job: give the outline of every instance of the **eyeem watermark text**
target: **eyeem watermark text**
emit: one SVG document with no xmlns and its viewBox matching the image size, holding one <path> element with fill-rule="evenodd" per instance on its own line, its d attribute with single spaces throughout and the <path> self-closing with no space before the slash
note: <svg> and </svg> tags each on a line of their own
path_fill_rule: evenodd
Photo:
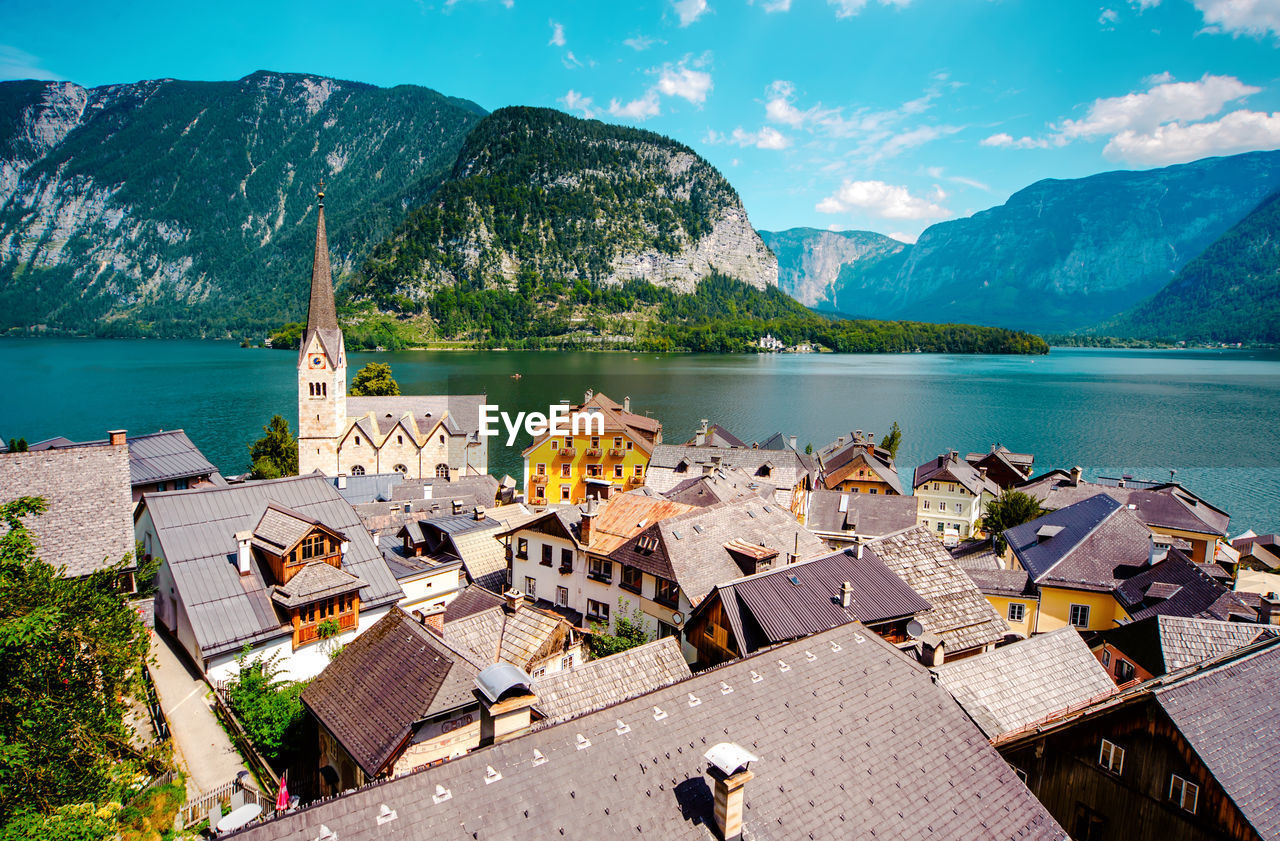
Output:
<svg viewBox="0 0 1280 841">
<path fill-rule="evenodd" d="M 535 439 L 547 432 L 553 436 L 604 435 L 604 414 L 598 411 L 570 412 L 570 406 L 563 404 L 550 405 L 548 413 L 530 412 L 519 412 L 513 417 L 493 404 L 482 404 L 480 408 L 479 428 L 481 436 L 488 437 L 499 435 L 501 431 L 496 425 L 500 420 L 507 433 L 506 446 L 511 447 L 522 429 Z"/>
</svg>

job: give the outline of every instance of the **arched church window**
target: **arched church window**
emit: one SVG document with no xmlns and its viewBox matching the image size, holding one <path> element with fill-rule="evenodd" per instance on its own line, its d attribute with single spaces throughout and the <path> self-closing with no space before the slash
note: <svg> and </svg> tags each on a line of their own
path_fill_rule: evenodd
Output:
<svg viewBox="0 0 1280 841">
<path fill-rule="evenodd" d="M 320 388 L 321 396 L 327 396 L 327 383 L 321 383 Z"/>
<path fill-rule="evenodd" d="M 439 438 L 439 442 L 442 444 L 446 443 L 445 442 L 445 437 L 444 435 L 440 435 Z"/>
<path fill-rule="evenodd" d="M 361 443 L 361 441 L 360 436 L 356 435 L 354 440 L 354 444 L 358 447 Z"/>
<path fill-rule="evenodd" d="M 356 465 L 351 468 L 351 475 L 356 476 L 361 476 L 365 475 L 365 467 L 358 465 Z"/>
<path fill-rule="evenodd" d="M 397 443 L 399 444 L 403 444 L 403 436 L 401 435 L 397 435 Z"/>
<path fill-rule="evenodd" d="M 407 474 L 407 467 L 403 464 L 397 464 L 392 468 L 396 473 Z"/>
<path fill-rule="evenodd" d="M 448 479 L 450 476 L 450 469 L 448 465 L 444 463 L 435 465 L 435 476 L 438 478 Z"/>
</svg>

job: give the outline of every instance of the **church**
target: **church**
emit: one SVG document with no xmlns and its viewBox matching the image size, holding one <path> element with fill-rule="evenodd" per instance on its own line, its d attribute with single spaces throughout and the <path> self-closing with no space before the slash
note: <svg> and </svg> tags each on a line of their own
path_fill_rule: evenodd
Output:
<svg viewBox="0 0 1280 841">
<path fill-rule="evenodd" d="M 484 395 L 414 396 L 347 396 L 347 364 L 343 334 L 337 320 L 325 225 L 324 192 L 320 193 L 307 325 L 301 338 L 298 365 L 298 451 L 300 476 L 317 471 L 329 476 L 356 475 L 397 472 L 412 478 L 451 479 L 488 473 L 487 438 L 480 435 L 480 413 Z"/>
</svg>

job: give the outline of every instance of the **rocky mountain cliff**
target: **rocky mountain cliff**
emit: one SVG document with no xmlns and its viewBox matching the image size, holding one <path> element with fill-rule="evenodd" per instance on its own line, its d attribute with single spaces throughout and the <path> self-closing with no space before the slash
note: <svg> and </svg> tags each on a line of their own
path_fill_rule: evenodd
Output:
<svg viewBox="0 0 1280 841">
<path fill-rule="evenodd" d="M 938 322 L 972 322 L 1048 332 L 1061 332 L 1090 326 L 1124 312 L 1167 285 L 1176 273 L 1280 186 L 1280 152 L 1257 152 L 1146 171 L 1116 171 L 1074 180 L 1043 180 L 1014 194 L 1005 204 L 966 218 L 935 224 L 924 231 L 917 242 L 896 252 L 866 252 L 845 263 L 823 294 L 816 289 L 831 273 L 827 267 L 813 283 L 803 279 L 799 285 L 837 311 L 884 318 L 902 318 Z M 797 265 L 794 259 L 782 259 L 783 277 Z"/>
<path fill-rule="evenodd" d="M 777 257 L 779 266 L 778 287 L 807 306 L 823 309 L 836 309 L 831 297 L 837 279 L 844 266 L 867 260 L 872 261 L 902 252 L 906 245 L 882 234 L 865 231 L 831 231 L 802 227 L 777 232 L 759 231 L 761 238 Z"/>
<path fill-rule="evenodd" d="M 309 75 L 258 72 L 236 82 L 188 82 L 166 79 L 88 89 L 66 82 L 0 82 L 0 329 L 37 325 L 113 334 L 216 335 L 228 329 L 273 326 L 304 313 L 314 228 L 315 191 L 322 178 L 327 182 L 329 236 L 337 271 L 353 267 L 447 176 L 467 133 L 486 113 L 475 104 L 409 85 L 388 89 Z"/>
<path fill-rule="evenodd" d="M 1111 323 L 1103 325 L 1097 332 L 1114 336 L 1194 341 L 1280 343 L 1280 192 L 1275 193 L 1181 270 L 1174 279 L 1155 296 Z"/>
<path fill-rule="evenodd" d="M 511 107 L 491 113 L 470 133 L 447 182 L 375 251 L 351 287 L 354 295 L 371 297 L 383 304 L 422 303 L 442 287 L 470 291 L 581 281 L 608 287 L 639 279 L 683 293 L 691 293 L 701 279 L 716 271 L 759 289 L 778 286 L 778 262 L 749 223 L 735 190 L 716 170 L 686 146 L 651 132 L 583 120 L 549 109 Z"/>
</svg>

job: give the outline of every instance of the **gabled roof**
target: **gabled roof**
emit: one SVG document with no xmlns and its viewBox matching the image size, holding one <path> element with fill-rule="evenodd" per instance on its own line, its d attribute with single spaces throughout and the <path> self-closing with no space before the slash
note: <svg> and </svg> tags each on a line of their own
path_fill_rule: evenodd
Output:
<svg viewBox="0 0 1280 841">
<path fill-rule="evenodd" d="M 774 498 L 775 487 L 769 483 L 751 476 L 739 468 L 722 468 L 714 469 L 711 473 L 686 479 L 660 495 L 669 500 L 692 506 L 703 507 L 744 497 Z"/>
<path fill-rule="evenodd" d="M 447 604 L 442 621 L 446 623 L 458 620 L 495 607 L 500 607 L 505 603 L 505 599 L 500 595 L 484 588 L 474 585 L 468 585 L 452 600 Z"/>
<path fill-rule="evenodd" d="M 855 431 L 846 439 L 838 439 L 817 452 L 823 484 L 831 489 L 849 477 L 853 469 L 860 463 L 873 470 L 879 479 L 889 484 L 897 494 L 902 494 L 903 490 L 896 466 L 890 452 L 876 445 L 872 438 L 866 437 Z"/>
<path fill-rule="evenodd" d="M 358 577 L 321 561 L 316 561 L 307 564 L 285 584 L 277 585 L 272 597 L 274 602 L 288 609 L 314 603 L 331 597 L 356 592 L 364 585 Z"/>
<path fill-rule="evenodd" d="M 476 704 L 471 690 L 479 671 L 449 646 L 398 608 L 394 607 L 380 620 L 345 646 L 335 659 L 302 691 L 301 700 L 322 725 L 333 735 L 367 775 L 377 776 L 391 762 L 418 722 L 436 715 Z"/>
<path fill-rule="evenodd" d="M 483 395 L 445 395 L 423 396 L 396 395 L 392 396 L 349 396 L 346 400 L 348 422 L 361 426 L 366 436 L 379 445 L 399 424 L 411 422 L 421 435 L 425 435 L 440 423 L 442 418 L 451 419 L 454 425 L 445 429 L 446 434 L 471 436 L 478 433 L 480 424 L 480 408 L 488 399 Z"/>
<path fill-rule="evenodd" d="M 704 440 L 704 446 L 729 447 L 747 447 L 748 445 L 740 439 L 718 424 L 710 424 L 707 429 Z M 694 446 L 697 439 L 696 436 L 685 443 L 686 446 Z"/>
<path fill-rule="evenodd" d="M 138 485 L 189 477 L 206 476 L 217 472 L 217 468 L 205 458 L 182 429 L 127 437 L 129 451 L 131 479 L 132 485 Z"/>
<path fill-rule="evenodd" d="M 678 637 L 667 637 L 615 654 L 536 677 L 533 688 L 537 699 L 536 709 L 545 717 L 545 726 L 567 720 L 638 696 L 689 678 L 692 674 L 682 654 Z"/>
<path fill-rule="evenodd" d="M 610 436 L 620 434 L 627 436 L 643 452 L 650 453 L 662 429 L 661 422 L 648 416 L 626 411 L 622 406 L 601 393 L 588 393 L 587 398 L 583 403 L 572 407 L 568 411 L 570 417 L 576 414 L 599 413 L 603 418 L 604 435 Z M 527 456 L 545 441 L 552 437 L 548 431 L 534 438 L 533 442 L 521 454 Z M 595 430 L 597 425 L 592 424 L 590 429 Z"/>
<path fill-rule="evenodd" d="M 1151 533 L 1133 514 L 1113 498 L 1100 493 L 1085 500 L 1005 531 L 1003 535 L 1021 566 L 1029 572 L 1034 582 L 1108 593 L 1123 580 L 1146 567 L 1149 561 Z"/>
<path fill-rule="evenodd" d="M 534 607 L 526 602 L 519 604 L 515 612 L 509 609 L 503 605 L 469 613 L 463 617 L 449 618 L 447 611 L 444 620 L 444 639 L 457 650 L 466 654 L 471 662 L 480 668 L 500 662 L 507 663 L 528 671 L 541 654 L 556 640 L 558 634 L 568 630 L 566 620 L 557 614 Z"/>
<path fill-rule="evenodd" d="M 989 453 L 970 453 L 966 455 L 966 461 L 975 465 L 991 455 L 995 455 L 1017 469 L 1029 469 L 1034 461 L 1034 455 L 1026 453 L 1016 453 L 999 444 L 994 444 Z"/>
<path fill-rule="evenodd" d="M 939 635 L 945 640 L 948 655 L 1003 640 L 1010 628 L 931 532 L 922 526 L 917 526 L 866 544 L 889 569 L 932 606 L 933 610 L 917 615 L 926 632 Z"/>
<path fill-rule="evenodd" d="M 662 444 L 654 447 L 646 473 L 645 485 L 660 493 L 667 493 L 686 480 L 723 468 L 736 468 L 757 481 L 775 486 L 779 503 L 790 506 L 794 488 L 814 476 L 813 466 L 794 450 L 774 450 L 704 446 L 700 447 Z"/>
<path fill-rule="evenodd" d="M 1032 597 L 1036 595 L 1035 589 L 1031 584 L 1030 576 L 1025 570 L 996 568 L 992 569 L 964 567 L 965 572 L 983 594 L 988 595 L 1015 597 Z"/>
<path fill-rule="evenodd" d="M 600 508 L 591 525 L 589 544 L 589 549 L 592 553 L 607 555 L 642 531 L 658 521 L 695 510 L 694 506 L 671 501 L 664 498 L 629 492 L 612 497 Z"/>
<path fill-rule="evenodd" d="M 873 550 L 864 548 L 860 558 L 857 549 L 842 551 L 719 584 L 694 613 L 701 611 L 717 596 L 724 607 L 739 652 L 751 652 L 767 646 L 808 636 L 855 621 L 871 626 L 929 611 L 932 606 L 889 569 Z M 841 592 L 844 581 L 853 585 L 853 598 L 849 609 L 841 605 Z"/>
<path fill-rule="evenodd" d="M 869 537 L 883 536 L 915 525 L 917 518 L 917 500 L 910 496 L 884 494 L 844 493 L 818 488 L 809 493 L 806 525 L 814 531 L 830 533 L 846 533 Z"/>
<path fill-rule="evenodd" d="M 1028 481 L 1018 489 L 1036 498 L 1045 510 L 1059 510 L 1103 492 L 1124 505 L 1129 506 L 1143 523 L 1151 526 L 1225 537 L 1230 518 L 1227 514 L 1176 483 L 1164 483 L 1153 486 L 1149 483 L 1140 483 L 1142 487 L 1122 487 L 1073 479 L 1067 471 L 1054 470 Z"/>
<path fill-rule="evenodd" d="M 378 502 L 387 502 L 393 498 L 394 489 L 405 481 L 405 474 L 396 472 L 386 473 L 331 477 L 330 480 L 343 498 L 353 505 L 359 505 Z M 338 487 L 340 483 L 346 487 Z"/>
<path fill-rule="evenodd" d="M 1020 484 L 1026 481 L 1034 458 L 1029 454 L 1020 454 L 1012 453 L 1004 447 L 993 445 L 990 453 L 971 453 L 966 456 L 966 461 L 980 471 L 985 468 L 990 479 L 1002 488 Z"/>
<path fill-rule="evenodd" d="M 1276 636 L 1277 629 L 1250 623 L 1223 621 L 1200 618 L 1156 615 L 1100 632 L 1098 641 L 1110 644 L 1153 676 L 1159 676 L 1214 658 L 1264 639 Z"/>
<path fill-rule="evenodd" d="M 78 445 L 72 448 L 0 454 L 0 500 L 5 502 L 24 496 L 37 496 L 45 499 L 48 508 L 44 514 L 26 520 L 26 526 L 34 536 L 40 558 L 55 567 L 65 567 L 67 576 L 83 576 L 119 563 L 135 549 L 129 456 L 127 446 Z M 7 526 L 0 524 L 0 533 L 7 533 Z"/>
<path fill-rule="evenodd" d="M 790 437 L 784 435 L 779 431 L 774 433 L 762 441 L 756 443 L 755 447 L 759 449 L 772 450 L 784 450 L 788 449 L 795 450 L 798 448 L 791 446 Z"/>
<path fill-rule="evenodd" d="M 1223 620 L 1230 620 L 1233 616 L 1251 622 L 1256 620 L 1258 614 L 1226 587 L 1207 574 L 1178 550 L 1172 548 L 1165 559 L 1139 572 L 1118 586 L 1114 595 L 1134 621 L 1157 615 L 1195 617 Z"/>
<path fill-rule="evenodd" d="M 927 482 L 951 482 L 958 483 L 974 496 L 979 496 L 984 492 L 998 495 L 1001 489 L 990 479 L 985 477 L 972 465 L 960 459 L 955 451 L 941 455 L 917 467 L 914 474 L 913 488 L 917 489 Z"/>
<path fill-rule="evenodd" d="M 324 476 L 317 475 L 145 495 L 144 504 L 152 519 L 159 542 L 152 552 L 166 560 L 201 654 L 206 657 L 238 650 L 242 645 L 291 633 L 271 601 L 272 582 L 264 578 L 263 565 L 255 561 L 246 577 L 238 574 L 235 533 L 255 528 L 272 502 L 347 536 L 349 546 L 342 568 L 365 583 L 360 592 L 362 610 L 392 604 L 403 595 L 379 550 L 350 506 Z"/>
<path fill-rule="evenodd" d="M 370 838 L 384 829 L 375 820 L 383 803 L 397 814 L 393 831 L 406 841 L 437 839 L 443 826 L 456 836 L 490 838 L 589 838 L 661 837 L 673 841 L 716 839 L 704 753 L 718 742 L 735 742 L 761 758 L 750 765 L 755 777 L 744 789 L 746 831 L 758 839 L 824 837 L 860 834 L 871 828 L 885 839 L 1061 841 L 1065 833 L 944 690 L 932 684 L 928 673 L 862 627 L 849 625 L 741 660 L 604 709 L 248 828 L 240 837 L 246 841 L 316 838 L 322 824 L 342 839 Z M 924 798 L 916 785 L 938 780 Z"/>
<path fill-rule="evenodd" d="M 1116 693 L 1116 686 L 1074 627 L 1066 627 L 943 665 L 935 670 L 941 683 L 990 739 L 1019 730 L 1069 709 L 1078 708 Z"/>
<path fill-rule="evenodd" d="M 345 535 L 313 518 L 274 502 L 269 502 L 253 531 L 252 541 L 255 546 L 276 555 L 283 555 L 293 549 L 300 541 L 314 530 L 320 529 L 329 533 L 339 540 L 346 540 Z"/>
</svg>

